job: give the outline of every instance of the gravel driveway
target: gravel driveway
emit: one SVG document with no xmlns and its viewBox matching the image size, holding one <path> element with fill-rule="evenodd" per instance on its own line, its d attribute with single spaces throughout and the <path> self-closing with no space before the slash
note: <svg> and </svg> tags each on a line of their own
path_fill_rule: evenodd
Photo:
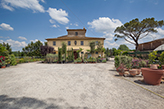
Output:
<svg viewBox="0 0 164 109">
<path fill-rule="evenodd" d="M 161 98 L 145 90 L 140 87 L 117 76 L 115 76 L 116 72 L 113 70 L 114 66 L 113 61 L 110 61 L 106 63 L 88 64 L 44 64 L 37 62 L 21 64 L 4 69 L 0 69 L 0 109 L 164 109 L 164 99 Z"/>
</svg>

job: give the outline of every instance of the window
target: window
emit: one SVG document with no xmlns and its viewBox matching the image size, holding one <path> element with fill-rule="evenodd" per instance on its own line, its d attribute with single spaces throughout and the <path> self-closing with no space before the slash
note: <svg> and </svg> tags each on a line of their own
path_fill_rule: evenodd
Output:
<svg viewBox="0 0 164 109">
<path fill-rule="evenodd" d="M 95 43 L 97 46 L 98 42 L 98 41 L 96 41 Z"/>
<path fill-rule="evenodd" d="M 77 43 L 77 41 L 74 41 L 75 46 Z"/>
<path fill-rule="evenodd" d="M 83 52 L 80 53 L 83 54 Z"/>
<path fill-rule="evenodd" d="M 68 45 L 71 45 L 71 41 L 68 41 Z"/>
<path fill-rule="evenodd" d="M 78 34 L 78 32 L 75 32 L 76 37 Z"/>
<path fill-rule="evenodd" d="M 53 45 L 55 46 L 56 45 L 56 41 L 53 41 Z"/>
<path fill-rule="evenodd" d="M 56 54 L 56 52 L 53 53 Z"/>
<path fill-rule="evenodd" d="M 95 53 L 98 54 L 98 52 Z"/>
<path fill-rule="evenodd" d="M 81 45 L 84 45 L 83 41 L 81 41 Z"/>
</svg>

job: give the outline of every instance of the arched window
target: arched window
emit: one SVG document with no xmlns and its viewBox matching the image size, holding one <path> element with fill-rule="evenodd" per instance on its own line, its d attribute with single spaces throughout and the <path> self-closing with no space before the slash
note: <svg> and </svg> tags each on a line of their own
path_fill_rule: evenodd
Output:
<svg viewBox="0 0 164 109">
<path fill-rule="evenodd" d="M 78 34 L 78 32 L 75 32 L 76 37 Z"/>
<path fill-rule="evenodd" d="M 74 41 L 75 46 L 77 43 L 77 41 Z"/>
</svg>

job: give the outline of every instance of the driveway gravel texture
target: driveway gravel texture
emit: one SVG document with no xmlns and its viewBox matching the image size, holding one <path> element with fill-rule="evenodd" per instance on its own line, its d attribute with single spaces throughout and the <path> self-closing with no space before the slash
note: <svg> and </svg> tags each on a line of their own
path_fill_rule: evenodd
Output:
<svg viewBox="0 0 164 109">
<path fill-rule="evenodd" d="M 164 99 L 150 92 L 145 90 L 142 88 L 115 75 L 117 73 L 114 69 L 114 61 L 112 60 L 106 63 L 86 64 L 46 64 L 38 62 L 19 64 L 17 66 L 13 66 L 4 69 L 0 69 L 0 109 L 164 109 Z"/>
</svg>

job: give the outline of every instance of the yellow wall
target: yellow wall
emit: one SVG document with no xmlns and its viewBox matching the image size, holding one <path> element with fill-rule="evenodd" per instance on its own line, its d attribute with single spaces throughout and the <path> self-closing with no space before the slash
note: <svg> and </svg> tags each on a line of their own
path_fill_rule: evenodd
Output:
<svg viewBox="0 0 164 109">
<path fill-rule="evenodd" d="M 65 42 L 67 46 L 67 50 L 71 50 L 73 47 L 73 49 L 77 49 L 82 48 L 83 50 L 81 51 L 85 53 L 84 54 L 88 51 L 86 50 L 90 50 L 90 48 L 89 43 L 93 41 L 100 41 L 103 45 L 104 48 L 104 40 L 77 40 L 76 39 L 77 43 L 75 46 L 74 41 L 76 40 L 48 40 L 48 44 L 47 42 L 48 46 L 54 47 L 54 50 L 57 51 L 58 51 L 58 47 L 62 48 L 60 47 L 62 47 L 62 43 Z M 53 41 L 56 41 L 56 46 L 53 46 Z M 100 52 L 97 56 L 97 54 L 94 54 L 94 57 L 96 57 L 101 54 Z M 68 41 L 71 41 L 71 45 L 68 45 Z M 85 45 L 81 45 L 81 41 L 83 41 L 83 44 Z M 81 52 L 80 55 L 81 57 Z M 97 48 L 96 46 L 95 48 Z"/>
</svg>

